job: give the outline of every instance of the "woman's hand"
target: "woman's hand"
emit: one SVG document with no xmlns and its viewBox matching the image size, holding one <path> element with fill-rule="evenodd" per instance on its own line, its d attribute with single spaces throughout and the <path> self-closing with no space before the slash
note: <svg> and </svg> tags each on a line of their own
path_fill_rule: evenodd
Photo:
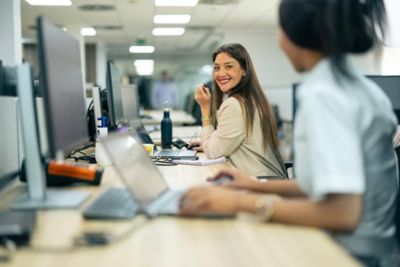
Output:
<svg viewBox="0 0 400 267">
<path fill-rule="evenodd" d="M 198 187 L 190 189 L 184 194 L 180 201 L 180 213 L 183 215 L 192 215 L 204 213 L 215 213 L 234 214 L 238 212 L 239 206 L 239 202 L 242 192 L 222 187 L 210 186 L 206 186 L 204 187 Z"/>
<path fill-rule="evenodd" d="M 202 149 L 201 141 L 199 140 L 194 140 L 196 141 L 191 141 L 189 145 L 188 149 L 195 150 L 199 152 L 203 152 L 203 147 Z"/>
<path fill-rule="evenodd" d="M 226 176 L 230 177 L 231 181 L 224 183 L 224 186 L 235 188 L 246 189 L 257 189 L 257 184 L 258 186 L 259 181 L 254 177 L 249 176 L 242 172 L 238 170 L 231 169 L 221 170 L 217 175 L 212 178 L 211 178 L 207 180 L 212 182 L 217 180 L 221 177 L 226 177 Z"/>
<path fill-rule="evenodd" d="M 202 84 L 196 88 L 195 97 L 196 102 L 200 105 L 202 111 L 202 115 L 203 114 L 208 116 L 211 109 L 211 94 L 208 88 L 206 87 Z"/>
</svg>

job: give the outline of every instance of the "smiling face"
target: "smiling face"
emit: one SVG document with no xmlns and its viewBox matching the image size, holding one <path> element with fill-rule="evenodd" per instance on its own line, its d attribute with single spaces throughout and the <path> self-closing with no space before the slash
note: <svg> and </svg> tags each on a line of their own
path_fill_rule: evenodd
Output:
<svg viewBox="0 0 400 267">
<path fill-rule="evenodd" d="M 227 93 L 232 89 L 239 83 L 242 78 L 244 74 L 244 70 L 236 59 L 230 56 L 228 53 L 222 52 L 215 57 L 214 66 L 214 70 L 213 77 L 216 83 L 219 87 L 222 92 Z"/>
</svg>

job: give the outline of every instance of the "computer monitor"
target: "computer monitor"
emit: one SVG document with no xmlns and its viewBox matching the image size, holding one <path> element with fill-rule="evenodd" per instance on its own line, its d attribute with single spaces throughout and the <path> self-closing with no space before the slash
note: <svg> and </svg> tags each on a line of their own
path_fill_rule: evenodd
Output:
<svg viewBox="0 0 400 267">
<path fill-rule="evenodd" d="M 107 85 L 107 100 L 109 117 L 110 129 L 117 129 L 118 123 L 122 122 L 124 118 L 122 102 L 122 98 L 120 80 L 120 71 L 112 62 L 108 62 L 107 67 L 107 73 L 106 77 Z"/>
<path fill-rule="evenodd" d="M 140 120 L 140 108 L 138 91 L 136 85 L 123 85 L 121 86 L 121 90 L 123 109 L 124 119 L 128 121 L 129 123 L 134 122 Z"/>
<path fill-rule="evenodd" d="M 11 181 L 18 176 L 20 163 L 20 128 L 18 122 L 18 98 L 16 97 L 0 96 L 0 124 L 2 127 L 0 142 L 0 191 Z"/>
<path fill-rule="evenodd" d="M 0 95 L 4 94 L 3 93 L 3 65 L 1 59 L 0 61 Z"/>
<path fill-rule="evenodd" d="M 367 77 L 379 86 L 387 95 L 391 101 L 394 111 L 397 117 L 398 121 L 400 121 L 400 76 L 387 76 L 371 75 L 367 76 Z"/>
<path fill-rule="evenodd" d="M 16 96 L 17 94 L 17 76 L 16 71 L 14 67 L 6 66 L 2 66 L 1 74 L 2 78 L 2 90 L 0 91 L 0 95 L 7 96 Z"/>
<path fill-rule="evenodd" d="M 49 150 L 49 157 L 55 158 L 57 154 L 62 155 L 69 153 L 78 147 L 88 143 L 89 139 L 86 116 L 84 93 L 84 87 L 80 54 L 80 46 L 78 41 L 67 33 L 43 17 L 39 17 L 37 21 L 38 25 L 38 45 L 40 66 L 41 84 L 45 106 L 48 142 Z"/>
</svg>

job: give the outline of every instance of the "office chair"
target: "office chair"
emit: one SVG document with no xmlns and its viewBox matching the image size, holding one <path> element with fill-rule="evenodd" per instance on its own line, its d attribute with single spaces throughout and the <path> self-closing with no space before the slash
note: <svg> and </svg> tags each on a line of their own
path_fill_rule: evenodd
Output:
<svg viewBox="0 0 400 267">
<path fill-rule="evenodd" d="M 261 180 L 265 179 L 276 180 L 283 179 L 281 180 L 289 179 L 289 175 L 288 177 L 278 176 L 257 176 L 257 179 Z M 287 173 L 288 171 L 288 169 L 293 167 L 293 161 L 284 161 L 284 165 L 286 170 Z"/>
<path fill-rule="evenodd" d="M 280 115 L 279 107 L 276 105 L 272 105 L 272 111 L 275 118 L 275 120 L 278 131 L 282 128 L 283 124 L 283 121 Z"/>
</svg>

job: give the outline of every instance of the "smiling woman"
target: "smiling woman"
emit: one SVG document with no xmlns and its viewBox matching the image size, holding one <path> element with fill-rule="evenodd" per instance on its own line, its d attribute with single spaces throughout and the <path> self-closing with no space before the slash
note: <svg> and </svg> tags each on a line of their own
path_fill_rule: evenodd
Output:
<svg viewBox="0 0 400 267">
<path fill-rule="evenodd" d="M 216 158 L 224 156 L 228 158 L 228 162 L 235 167 L 242 170 L 251 175 L 264 176 L 278 176 L 283 178 L 287 176 L 278 148 L 279 143 L 275 121 L 270 105 L 260 86 L 249 54 L 241 44 L 229 44 L 221 46 L 213 55 L 214 67 L 213 75 L 215 91 L 215 97 L 211 101 L 211 93 L 207 87 L 200 85 L 196 90 L 195 98 L 201 108 L 202 118 L 202 124 L 201 141 L 203 150 L 208 158 Z M 212 117 L 210 113 L 212 104 L 216 107 L 216 118 Z"/>
</svg>

